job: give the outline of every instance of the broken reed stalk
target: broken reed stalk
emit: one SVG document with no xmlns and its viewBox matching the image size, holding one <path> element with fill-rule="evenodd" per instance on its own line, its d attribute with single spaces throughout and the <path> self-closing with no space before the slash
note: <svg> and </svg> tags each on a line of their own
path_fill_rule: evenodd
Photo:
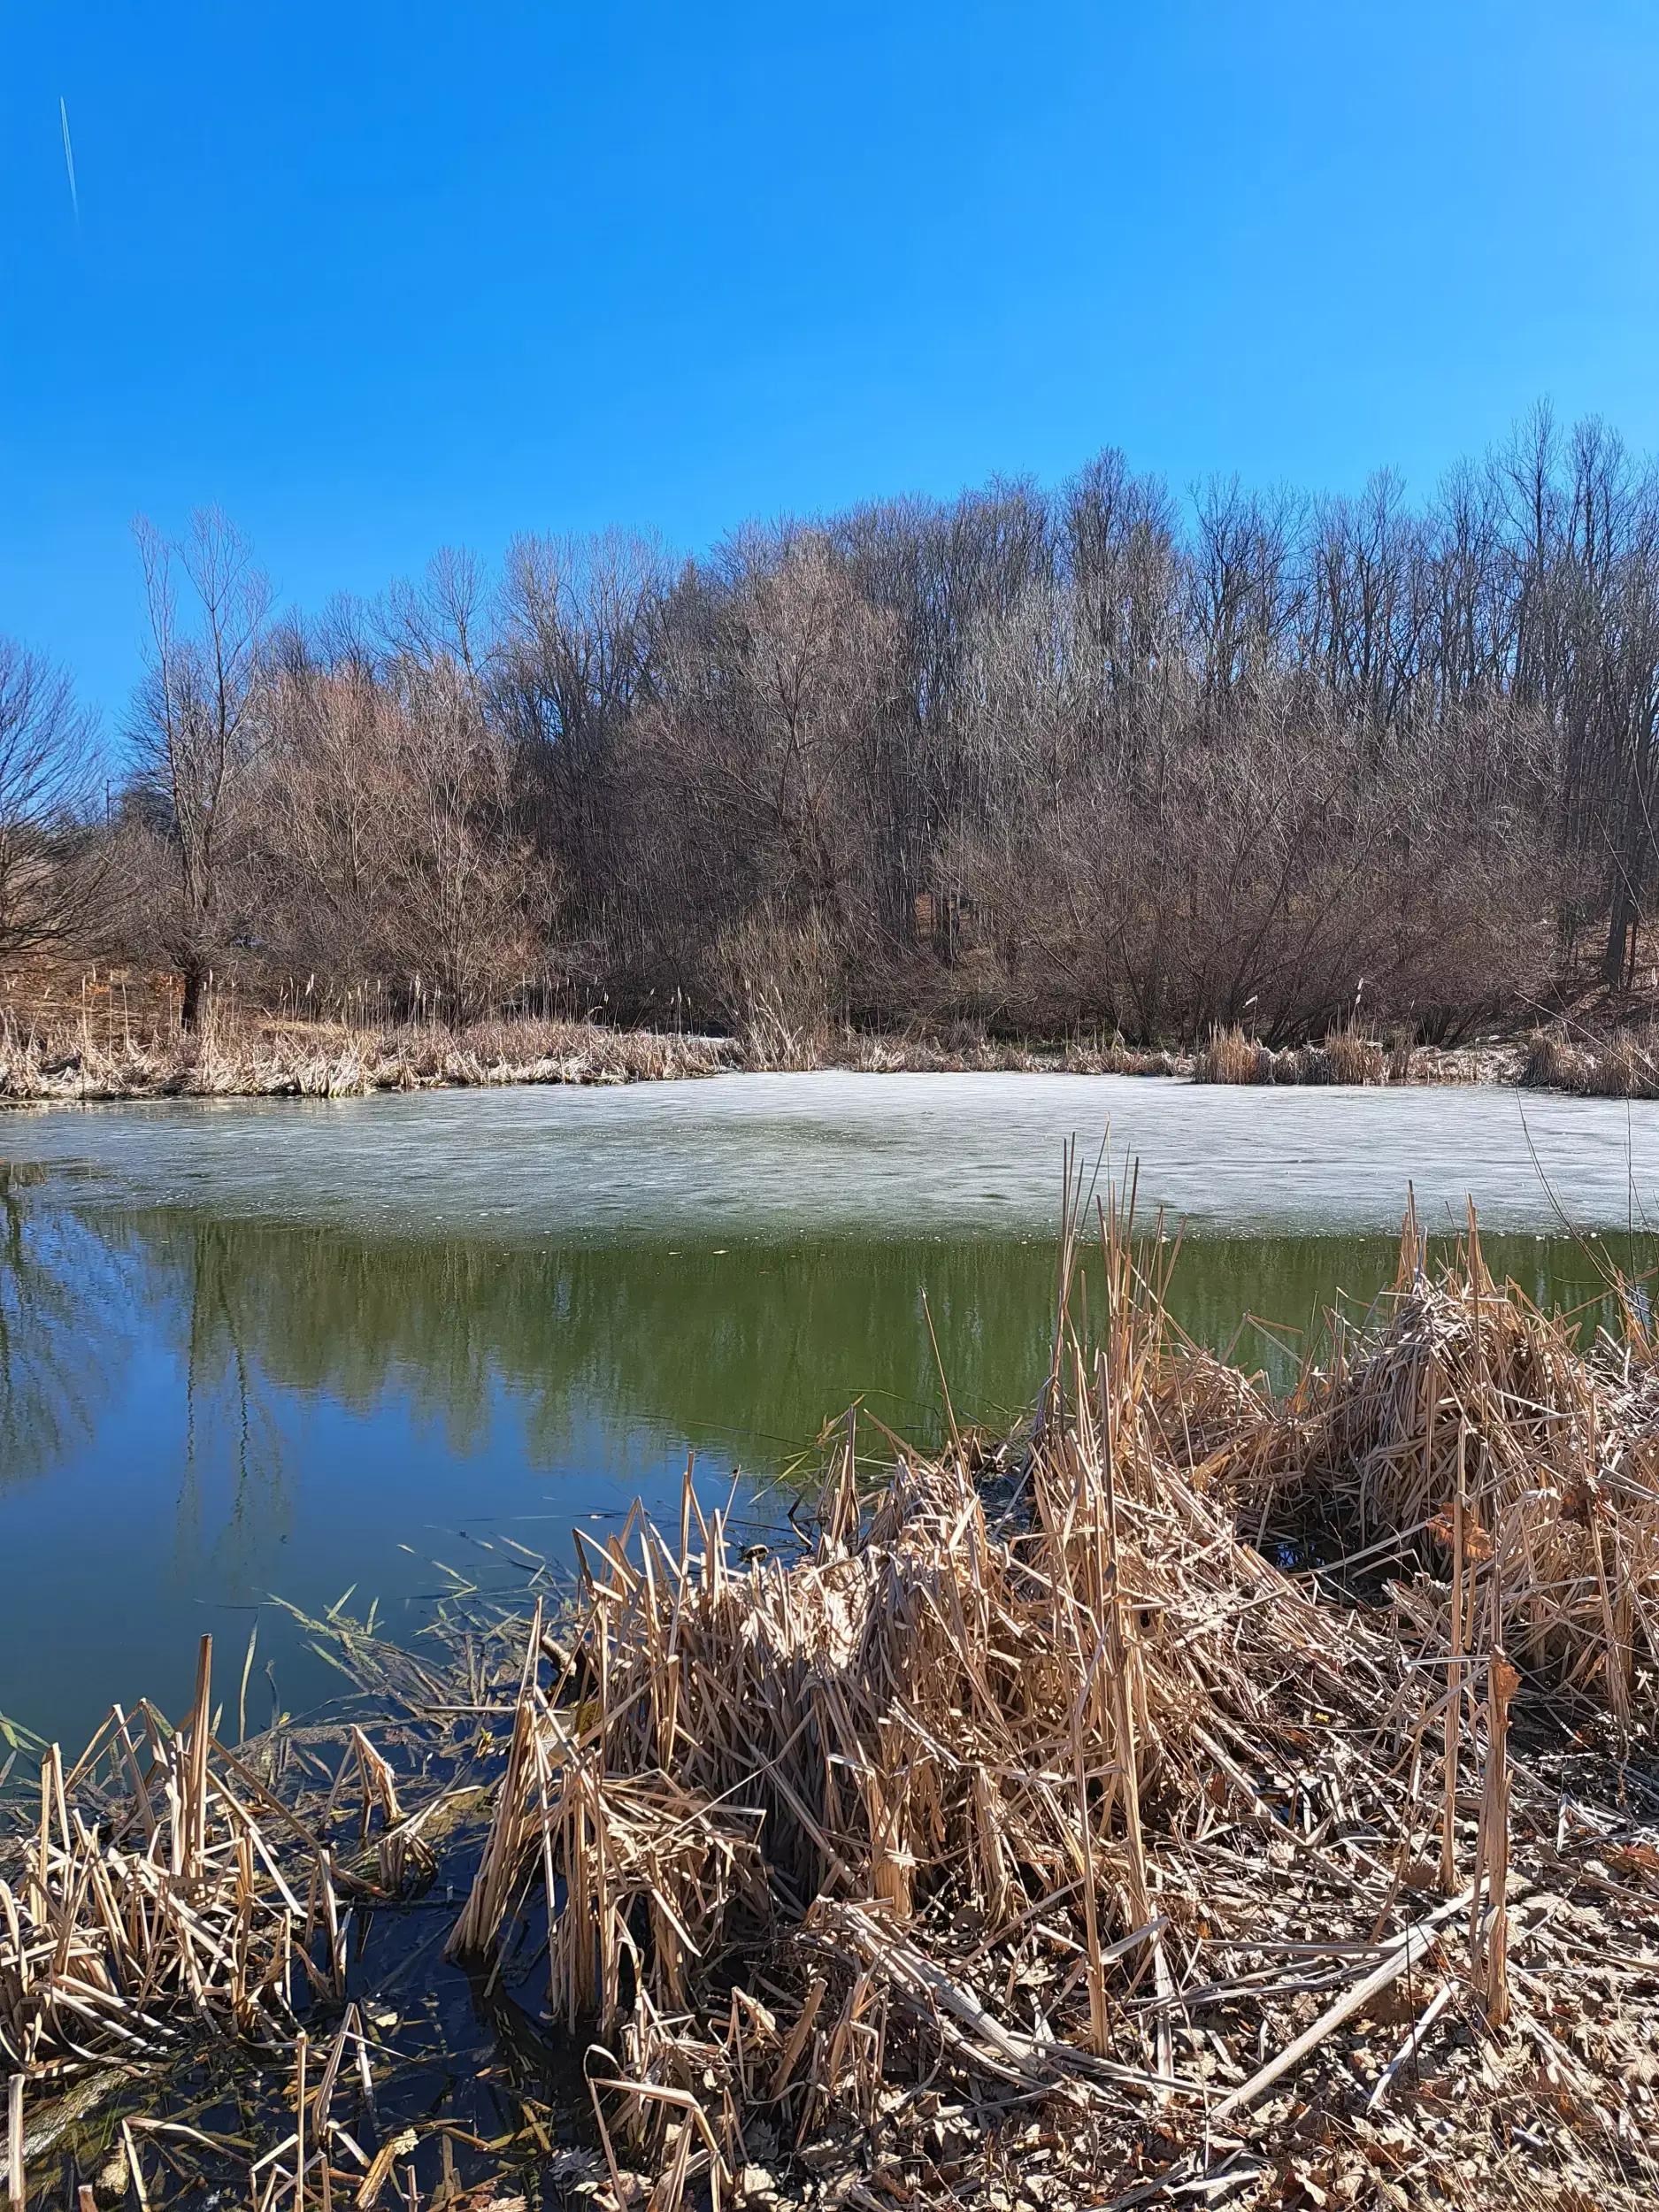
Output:
<svg viewBox="0 0 1659 2212">
<path fill-rule="evenodd" d="M 1487 1651 L 1486 1735 L 1476 1863 L 1477 1869 L 1471 1931 L 1471 1974 L 1491 2025 L 1501 2028 L 1510 2012 L 1508 1970 L 1509 1839 L 1509 1708 L 1520 1682 L 1499 1640 L 1500 1603 L 1496 1573 L 1492 1578 L 1492 1631 Z"/>
<path fill-rule="evenodd" d="M 1468 1901 L 1462 1896 L 1436 1909 L 1388 1946 L 1382 1961 L 1248 2081 L 1221 2099 L 1211 2116 L 1219 2123 L 1256 2102 L 1274 2085 L 1328 2039 L 1348 2020 L 1361 2013 L 1394 1983 L 1428 1956 L 1438 1944 L 1440 1926 Z"/>
<path fill-rule="evenodd" d="M 25 2077 L 21 2071 L 12 2073 L 8 2081 L 7 2114 L 7 2161 L 8 2200 L 14 2212 L 22 2212 L 27 2204 L 27 2193 L 23 2126 Z"/>
<path fill-rule="evenodd" d="M 1456 1807 L 1457 1747 L 1462 1734 L 1463 1701 L 1464 1585 L 1470 1568 L 1466 1554 L 1465 1453 L 1466 1430 L 1460 1422 L 1457 1437 L 1455 1477 L 1451 1525 L 1450 1654 L 1448 1671 L 1443 1753 L 1445 1784 L 1441 1838 L 1440 1886 L 1448 1893 L 1456 1886 Z M 1425 1456 L 1432 1447 L 1436 1405 L 1431 1404 L 1426 1427 Z"/>
</svg>

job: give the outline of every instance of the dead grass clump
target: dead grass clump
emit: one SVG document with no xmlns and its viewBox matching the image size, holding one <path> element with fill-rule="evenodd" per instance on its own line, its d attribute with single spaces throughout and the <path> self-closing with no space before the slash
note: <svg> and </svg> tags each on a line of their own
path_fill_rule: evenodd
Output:
<svg viewBox="0 0 1659 2212">
<path fill-rule="evenodd" d="M 978 1025 L 956 1021 L 940 1029 L 922 1028 L 895 1033 L 872 1034 L 848 1027 L 836 1037 L 821 1039 L 818 1056 L 805 1064 L 838 1067 L 867 1073 L 1033 1071 L 1046 1064 L 1041 1056 L 1017 1041 L 994 1038 Z"/>
<path fill-rule="evenodd" d="M 876 1036 L 852 1030 L 825 1046 L 817 1064 L 844 1067 L 863 1072 L 1046 1072 L 1171 1077 L 1190 1074 L 1191 1060 L 1167 1050 L 1130 1046 L 1118 1034 L 1072 1035 L 1058 1045 L 1042 1045 L 995 1035 L 972 1022 L 956 1022 L 939 1029 Z"/>
<path fill-rule="evenodd" d="M 1059 1064 L 1068 1071 L 1105 1073 L 1141 1077 L 1172 1077 L 1189 1071 L 1189 1064 L 1166 1049 L 1130 1046 L 1118 1034 L 1101 1043 L 1078 1040 L 1069 1041 L 1062 1053 Z"/>
<path fill-rule="evenodd" d="M 1345 1025 L 1330 1031 L 1321 1049 L 1323 1066 L 1320 1079 L 1334 1084 L 1358 1086 L 1380 1085 L 1389 1079 L 1388 1056 L 1382 1043 Z"/>
<path fill-rule="evenodd" d="M 1385 1079 L 1391 1084 L 1405 1084 L 1418 1080 L 1448 1079 L 1434 1073 L 1434 1064 L 1448 1056 L 1420 1053 L 1414 1034 L 1409 1028 L 1390 1030 L 1385 1047 Z"/>
<path fill-rule="evenodd" d="M 1278 1070 L 1279 1055 L 1257 1041 L 1248 1038 L 1241 1027 L 1236 1025 L 1225 1029 L 1216 1026 L 1194 1056 L 1191 1079 L 1196 1082 L 1234 1085 L 1268 1084 L 1279 1079 Z"/>
<path fill-rule="evenodd" d="M 1474 1223 L 1455 1257 L 1431 1277 L 1415 1223 L 1408 1225 L 1397 1283 L 1364 1327 L 1335 1333 L 1328 1366 L 1310 1369 L 1295 1392 L 1233 1447 L 1230 1478 L 1262 1526 L 1298 1537 L 1312 1520 L 1337 1532 L 1344 1548 L 1373 1548 L 1433 1569 L 1432 1604 L 1450 1601 L 1445 1563 L 1477 1555 L 1488 1565 L 1507 1647 L 1527 1669 L 1605 1702 L 1622 1721 L 1632 1717 L 1640 1681 L 1652 1680 L 1659 1649 L 1659 1374 L 1641 1324 L 1632 1312 L 1625 1343 L 1586 1354 L 1571 1319 L 1541 1312 L 1513 1285 L 1498 1286 L 1486 1267 Z"/>
<path fill-rule="evenodd" d="M 1587 1086 L 1590 1056 L 1558 1030 L 1536 1030 L 1527 1040 L 1520 1078 L 1523 1087 L 1581 1093 Z"/>
<path fill-rule="evenodd" d="M 825 1047 L 818 1064 L 842 1066 L 863 1072 L 1045 1072 L 1173 1077 L 1190 1073 L 1191 1061 L 1168 1050 L 1129 1046 L 1119 1034 L 1073 1035 L 1056 1046 L 1041 1045 L 995 1035 L 971 1022 L 955 1022 L 937 1030 L 878 1035 L 852 1031 Z"/>
<path fill-rule="evenodd" d="M 1580 1095 L 1648 1100 L 1659 1098 L 1659 1032 L 1619 1030 L 1605 1039 L 1576 1040 L 1556 1029 L 1536 1031 L 1528 1041 L 1519 1079 L 1528 1087 L 1552 1088 Z"/>
<path fill-rule="evenodd" d="M 843 2104 L 867 2114 L 883 2093 L 881 2051 L 936 2032 L 943 2056 L 1006 2093 L 1065 2080 L 1142 2117 L 1175 2095 L 1168 2018 L 1124 2019 L 1125 1993 L 1167 1991 L 1198 1927 L 1194 1899 L 1157 1892 L 1148 1829 L 1165 1843 L 1217 1770 L 1252 1795 L 1225 1743 L 1278 1739 L 1281 1763 L 1314 1695 L 1350 1709 L 1367 1673 L 1363 1651 L 1325 1649 L 1306 1598 L 1232 1538 L 1225 1517 L 1188 1486 L 1155 1480 L 1143 1432 L 1117 1434 L 1113 1479 L 1087 1375 L 1065 1422 L 1036 1454 L 1022 1532 L 995 1527 L 963 1457 L 900 1465 L 873 1502 L 860 1500 L 851 1434 L 813 1552 L 789 1565 L 726 1566 L 723 1530 L 687 1497 L 677 1544 L 647 1527 L 595 1562 L 590 1609 L 572 1656 L 549 1686 L 529 1670 L 494 1831 L 456 1940 L 472 1955 L 497 1947 L 539 1884 L 565 1901 L 548 1932 L 549 2003 L 572 2024 L 588 2016 L 618 2062 L 601 2084 L 635 2154 L 734 2174 L 757 2119 L 773 2140 L 821 2129 Z M 1288 1700 L 1263 1647 L 1294 1619 L 1313 1637 L 1306 1671 Z M 765 1997 L 740 1989 L 711 2013 L 710 1962 L 760 1961 Z M 1016 1963 L 1045 2024 L 1034 2029 L 989 1996 Z M 1018 1940 L 1045 1911 L 1054 1915 L 1057 1944 Z M 1184 1575 L 1189 1549 L 1214 1563 L 1201 1592 Z"/>
<path fill-rule="evenodd" d="M 118 1707 L 68 1773 L 55 1746 L 42 1763 L 38 1822 L 0 1870 L 0 2070 L 50 2088 L 99 2062 L 151 2057 L 174 2045 L 184 2024 L 251 2044 L 287 2044 L 307 2003 L 342 1993 L 345 1963 L 343 1899 L 391 1893 L 410 1856 L 397 1840 L 402 1815 L 389 1767 L 358 1731 L 333 1796 L 349 1802 L 354 1782 L 365 1838 L 373 1812 L 380 1830 L 378 1861 L 352 1874 L 296 1810 L 278 1801 L 254 1768 L 219 1741 L 211 1701 L 210 1640 L 204 1640 L 193 1709 L 177 1730 L 145 1701 L 128 1716 Z"/>
<path fill-rule="evenodd" d="M 1345 1026 L 1331 1031 L 1323 1044 L 1274 1049 L 1234 1027 L 1214 1030 L 1194 1057 L 1192 1076 L 1197 1082 L 1239 1085 L 1380 1085 L 1390 1079 L 1390 1057 L 1382 1044 Z"/>
<path fill-rule="evenodd" d="M 1380 1085 L 1389 1079 L 1389 1059 L 1383 1045 L 1345 1027 L 1331 1031 L 1323 1044 L 1274 1048 L 1248 1036 L 1239 1025 L 1226 1029 L 1216 1028 L 1193 1058 L 1192 1079 L 1197 1082 L 1237 1085 Z"/>
<path fill-rule="evenodd" d="M 1659 1047 L 1651 1032 L 1644 1040 L 1626 1032 L 1618 1033 L 1591 1058 L 1585 1084 L 1589 1094 L 1632 1099 L 1659 1098 Z"/>
</svg>

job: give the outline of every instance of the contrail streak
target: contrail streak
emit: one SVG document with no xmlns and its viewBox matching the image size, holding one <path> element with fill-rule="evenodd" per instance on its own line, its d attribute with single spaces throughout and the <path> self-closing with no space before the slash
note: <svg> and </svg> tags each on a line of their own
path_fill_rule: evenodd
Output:
<svg viewBox="0 0 1659 2212">
<path fill-rule="evenodd" d="M 60 95 L 60 115 L 68 185 L 77 228 L 80 222 L 78 195 L 73 153 L 65 101 Z"/>
</svg>

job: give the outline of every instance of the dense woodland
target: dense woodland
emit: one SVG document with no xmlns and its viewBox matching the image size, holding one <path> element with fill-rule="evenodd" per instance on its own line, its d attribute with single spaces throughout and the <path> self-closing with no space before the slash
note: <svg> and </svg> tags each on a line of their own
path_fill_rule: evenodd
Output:
<svg viewBox="0 0 1659 2212">
<path fill-rule="evenodd" d="M 306 1010 L 451 1018 L 557 1004 L 636 1019 L 787 1033 L 967 1017 L 1028 1033 L 1117 1027 L 1130 1040 L 1181 1040 L 1237 1019 L 1272 1043 L 1322 1033 L 1353 1011 L 1438 1041 L 1531 1015 L 1586 979 L 1629 985 L 1659 895 L 1659 473 L 1599 422 L 1563 429 L 1542 410 L 1419 507 L 1385 473 L 1357 497 L 1311 497 L 1213 482 L 1180 497 L 1109 450 L 1056 490 L 1003 480 L 944 503 L 912 499 L 741 530 L 705 558 L 680 563 L 636 538 L 520 539 L 495 574 L 465 553 L 442 552 L 420 583 L 305 617 L 280 611 L 247 542 L 222 516 L 201 515 L 177 543 L 141 525 L 136 549 L 149 604 L 146 672 L 125 726 L 101 738 L 63 675 L 23 646 L 0 646 L 0 952 L 10 972 L 90 958 L 175 976 L 187 1026 L 213 991 Z"/>
</svg>

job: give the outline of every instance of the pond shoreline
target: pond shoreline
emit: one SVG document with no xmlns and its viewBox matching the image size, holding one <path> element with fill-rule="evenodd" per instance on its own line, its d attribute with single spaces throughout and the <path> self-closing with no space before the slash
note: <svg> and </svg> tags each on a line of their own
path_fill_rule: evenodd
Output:
<svg viewBox="0 0 1659 2212">
<path fill-rule="evenodd" d="M 113 1710 L 79 1761 L 30 1742 L 0 1837 L 0 2032 L 17 2201 L 129 2201 L 180 2212 L 264 2185 L 265 2204 L 399 2200 L 419 2212 L 580 2200 L 595 2209 L 940 2202 L 1048 2212 L 1080 2201 L 1179 2203 L 1225 2185 L 1238 2204 L 1373 2200 L 1372 2171 L 1417 2173 L 1448 2205 L 1650 2204 L 1659 1856 L 1649 1785 L 1659 1602 L 1650 1464 L 1659 1398 L 1632 1383 L 1654 1357 L 1641 1325 L 1594 1348 L 1488 1271 L 1476 1234 L 1436 1273 L 1409 1221 L 1393 1297 L 1281 1393 L 1171 1327 L 1153 1253 L 1098 1223 L 1106 1299 L 1079 1294 L 1085 1206 L 1071 1187 L 1060 1267 L 1056 1362 L 1037 1418 L 1001 1435 L 956 1424 L 937 1454 L 906 1453 L 852 1411 L 828 1439 L 818 1506 L 775 1552 L 746 1543 L 687 1478 L 678 1512 L 592 1547 L 577 1585 L 525 1548 L 500 1600 L 458 1578 L 440 1632 L 414 1655 L 345 1605 L 303 1619 L 355 1686 L 344 1706 L 250 1738 L 233 1665 L 216 1693 L 208 1638 L 178 1727 L 146 1703 Z M 1540 2045 L 1562 2125 L 1535 2126 Z M 1454 1696 L 1431 1694 L 1449 1648 Z"/>
<path fill-rule="evenodd" d="M 372 1027 L 244 1016 L 211 1018 L 197 1035 L 116 1033 L 104 1024 L 71 1024 L 26 1032 L 12 1019 L 0 1036 L 0 1105 L 121 1102 L 167 1098 L 357 1098 L 380 1092 L 625 1084 L 745 1072 L 964 1073 L 1004 1072 L 1133 1076 L 1210 1084 L 1386 1087 L 1524 1085 L 1594 1094 L 1592 1057 L 1578 1046 L 1490 1042 L 1463 1048 L 1395 1046 L 1340 1032 L 1320 1044 L 1274 1049 L 1236 1031 L 1220 1033 L 1197 1050 L 1139 1048 L 1112 1038 L 1030 1044 L 957 1028 L 940 1036 L 856 1033 L 786 1043 L 703 1033 L 615 1028 L 593 1021 L 495 1020 L 457 1029 L 426 1025 Z M 1651 1092 L 1630 1087 L 1645 1071 L 1629 1069 L 1614 1095 L 1659 1095 L 1659 1068 Z"/>
</svg>

